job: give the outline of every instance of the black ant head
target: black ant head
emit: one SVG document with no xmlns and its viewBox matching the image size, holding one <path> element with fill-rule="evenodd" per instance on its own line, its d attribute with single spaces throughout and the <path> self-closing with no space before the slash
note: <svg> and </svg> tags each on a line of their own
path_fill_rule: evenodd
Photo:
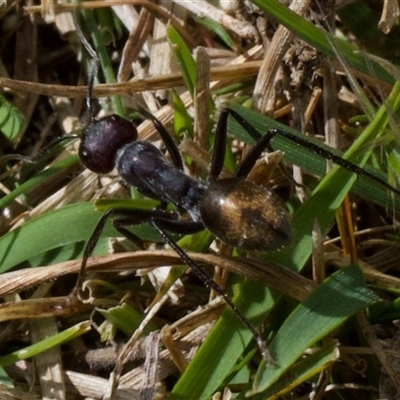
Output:
<svg viewBox="0 0 400 400">
<path fill-rule="evenodd" d="M 134 125 L 129 121 L 117 115 L 112 115 L 101 119 L 92 121 L 84 128 L 79 149 L 79 156 L 83 164 L 92 171 L 99 174 L 105 174 L 111 172 L 114 167 L 118 150 L 122 149 L 125 145 L 133 142 L 137 140 L 137 131 Z"/>
</svg>

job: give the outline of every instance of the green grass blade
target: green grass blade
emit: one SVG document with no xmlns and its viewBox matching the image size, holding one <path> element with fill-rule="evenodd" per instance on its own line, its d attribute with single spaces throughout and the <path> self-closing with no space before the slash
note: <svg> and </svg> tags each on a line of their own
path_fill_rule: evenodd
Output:
<svg viewBox="0 0 400 400">
<path fill-rule="evenodd" d="M 95 211 L 92 203 L 82 203 L 65 207 L 61 209 L 44 214 L 27 222 L 21 226 L 5 235 L 0 240 L 0 273 L 3 273 L 23 262 L 43 254 L 50 250 L 63 247 L 70 244 L 74 245 L 78 243 L 86 241 L 90 236 L 101 214 Z M 116 230 L 112 229 L 113 235 L 117 236 Z M 105 233 L 110 233 L 110 226 Z"/>
<path fill-rule="evenodd" d="M 197 17 L 195 16 L 194 18 L 196 22 L 200 23 L 213 32 L 229 47 L 233 50 L 236 48 L 235 44 L 229 34 L 219 23 L 212 19 L 207 17 Z"/>
<path fill-rule="evenodd" d="M 196 65 L 191 53 L 189 49 L 184 42 L 176 30 L 170 25 L 167 28 L 167 37 L 175 56 L 176 60 L 177 60 L 184 79 L 186 85 L 193 99 L 195 86 L 196 78 Z"/>
<path fill-rule="evenodd" d="M 19 136 L 23 128 L 25 123 L 25 119 L 22 113 L 7 100 L 4 96 L 0 95 L 0 130 L 10 141 L 14 142 Z"/>
<path fill-rule="evenodd" d="M 310 296 L 296 308 L 292 314 L 287 318 L 270 345 L 270 353 L 278 365 L 274 367 L 267 367 L 263 363 L 257 374 L 253 388 L 249 395 L 257 394 L 265 390 L 281 376 L 306 350 L 339 326 L 348 318 L 358 311 L 379 301 L 379 297 L 365 286 L 365 281 L 361 269 L 355 266 L 351 266 L 335 273 L 316 288 Z"/>
<path fill-rule="evenodd" d="M 279 398 L 290 391 L 293 388 L 308 380 L 320 372 L 326 369 L 339 359 L 340 353 L 336 342 L 333 341 L 313 352 L 313 353 L 300 361 L 277 381 L 261 394 L 253 396 L 253 400 L 271 398 L 269 397 Z M 247 392 L 243 391 L 237 398 L 237 400 L 243 400 L 247 398 Z"/>
<path fill-rule="evenodd" d="M 29 180 L 25 182 L 12 191 L 12 192 L 0 199 L 0 209 L 2 209 L 8 205 L 19 196 L 23 194 L 29 190 L 35 187 L 57 172 L 63 171 L 79 162 L 79 157 L 76 155 L 67 158 L 57 163 L 53 166 L 39 173 Z"/>
<path fill-rule="evenodd" d="M 97 311 L 109 322 L 115 326 L 123 332 L 128 336 L 131 336 L 143 320 L 144 316 L 127 303 L 122 304 L 108 309 L 101 309 L 97 308 Z M 151 320 L 144 330 L 144 334 L 147 334 L 158 329 L 157 325 L 153 322 Z"/>
<path fill-rule="evenodd" d="M 337 209 L 349 191 L 357 177 L 353 174 L 341 168 L 334 168 L 321 182 L 312 195 L 293 217 L 292 224 L 294 232 L 293 244 L 278 252 L 272 252 L 265 255 L 266 259 L 291 268 L 300 272 L 311 253 L 311 234 L 314 222 L 318 221 L 324 231 L 331 223 Z M 196 374 L 201 386 L 196 393 L 196 398 L 207 398 L 217 389 L 229 374 L 234 364 L 243 351 L 244 346 L 251 341 L 251 333 L 242 331 L 242 347 L 233 341 L 240 325 L 237 321 L 231 320 L 227 323 L 221 318 L 204 343 L 198 354 L 173 391 L 173 399 L 182 399 L 189 395 L 189 391 L 194 389 L 190 383 Z M 363 165 L 372 151 L 372 145 L 367 145 L 381 134 L 388 121 L 385 107 L 381 107 L 375 118 L 346 154 L 353 161 Z M 265 289 L 255 287 L 254 281 L 248 292 L 243 288 L 246 298 L 258 302 L 254 292 L 259 291 L 264 292 L 265 300 L 257 303 L 264 308 L 264 317 L 272 309 L 274 302 L 279 298 L 278 294 L 273 296 Z M 388 101 L 391 109 L 397 109 L 399 105 L 399 86 L 396 86 Z M 232 107 L 253 124 L 255 115 L 241 107 L 234 106 Z M 223 348 L 228 356 L 222 357 L 220 352 Z M 260 131 L 266 131 L 264 117 L 259 116 L 260 120 L 264 120 L 264 128 Z M 273 144 L 279 143 L 281 139 L 275 138 Z M 360 148 L 364 151 L 357 158 Z M 302 153 L 308 153 L 305 149 L 300 148 Z M 253 114 L 253 120 L 248 118 L 249 114 Z M 291 144 L 291 147 L 298 148 L 300 146 Z M 208 365 L 207 371 L 201 366 Z M 315 159 L 315 153 L 311 159 Z M 365 151 L 366 147 L 370 151 Z"/>
<path fill-rule="evenodd" d="M 13 388 L 14 386 L 13 381 L 9 376 L 6 371 L 3 367 L 0 367 L 0 386 L 3 386 L 2 390 L 4 387 L 8 387 Z"/>
<path fill-rule="evenodd" d="M 103 39 L 103 36 L 99 28 L 99 25 L 94 16 L 93 11 L 86 9 L 82 9 L 82 13 L 86 23 L 88 31 L 90 32 L 94 46 L 94 49 L 99 58 L 101 68 L 107 83 L 115 83 L 116 79 L 110 58 Z M 111 97 L 113 112 L 119 115 L 124 116 L 124 110 L 121 99 L 118 95 Z"/>
<path fill-rule="evenodd" d="M 87 332 L 91 329 L 91 323 L 87 322 L 82 322 L 76 325 L 50 337 L 32 345 L 25 347 L 25 348 L 0 357 L 0 365 L 3 367 L 17 362 L 23 360 L 30 358 L 47 350 L 72 340 L 82 335 Z"/>
<path fill-rule="evenodd" d="M 357 48 L 349 43 L 338 39 L 308 21 L 307 21 L 276 0 L 253 0 L 251 1 L 280 23 L 285 26 L 299 38 L 303 40 L 330 57 L 336 58 L 336 53 L 330 43 L 333 43 L 338 52 L 348 63 L 359 71 L 391 83 L 395 82 L 393 77 L 389 74 L 377 63 L 367 60 L 361 55 L 356 53 Z"/>
<path fill-rule="evenodd" d="M 172 95 L 174 110 L 174 116 L 173 120 L 174 130 L 176 134 L 181 140 L 185 137 L 193 138 L 194 134 L 193 129 L 193 121 L 188 112 L 182 100 L 179 96 L 177 92 L 173 89 Z"/>
<path fill-rule="evenodd" d="M 171 400 L 196 399 L 200 400 L 209 398 L 221 385 L 231 372 L 239 357 L 252 339 L 252 335 L 242 324 L 231 310 L 227 309 L 218 320 L 216 324 L 175 386 L 169 398 Z M 274 293 L 259 283 L 249 280 L 237 286 L 238 295 L 233 298 L 234 303 L 247 317 L 254 327 L 259 326 L 276 301 Z M 193 387 L 193 382 L 197 383 Z"/>
<path fill-rule="evenodd" d="M 90 237 L 97 223 L 101 216 L 100 212 L 96 211 L 92 203 L 80 203 L 61 208 L 61 209 L 49 212 L 31 220 L 0 238 L 0 274 L 5 272 L 25 261 L 29 260 L 32 265 L 47 265 L 55 261 L 59 262 L 81 257 L 83 245 Z M 109 221 L 106 225 L 101 237 L 104 241 L 100 240 L 95 249 L 94 256 L 108 253 L 107 238 L 120 236 Z M 157 233 L 147 225 L 139 225 L 131 229 L 135 234 L 146 240 L 156 241 L 160 239 Z M 137 209 L 142 205 L 144 201 L 139 201 Z M 134 199 L 129 203 L 134 204 Z"/>
</svg>

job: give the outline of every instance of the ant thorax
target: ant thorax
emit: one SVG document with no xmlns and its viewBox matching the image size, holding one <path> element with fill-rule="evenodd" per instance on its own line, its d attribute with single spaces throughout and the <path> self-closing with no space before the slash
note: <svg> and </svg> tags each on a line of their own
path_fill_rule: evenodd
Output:
<svg viewBox="0 0 400 400">
<path fill-rule="evenodd" d="M 158 149 L 148 142 L 142 141 L 137 141 L 126 145 L 117 152 L 116 165 L 120 175 L 128 184 L 137 188 L 139 192 L 147 197 L 157 199 L 163 202 L 171 203 L 179 209 L 185 209 L 189 214 L 195 223 L 201 221 L 199 209 L 199 205 L 204 196 L 207 187 L 202 183 L 190 177 L 170 163 Z"/>
</svg>

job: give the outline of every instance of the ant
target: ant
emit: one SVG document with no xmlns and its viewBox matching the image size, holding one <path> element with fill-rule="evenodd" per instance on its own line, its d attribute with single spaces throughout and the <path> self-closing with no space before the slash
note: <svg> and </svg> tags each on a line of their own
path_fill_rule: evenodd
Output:
<svg viewBox="0 0 400 400">
<path fill-rule="evenodd" d="M 367 177 L 400 194 L 398 190 L 374 175 L 352 163 L 316 145 L 283 130 L 270 129 L 263 136 L 233 109 L 225 108 L 221 112 L 218 120 L 208 182 L 202 182 L 183 173 L 183 162 L 177 146 L 161 122 L 141 107 L 138 111 L 153 123 L 170 155 L 171 162 L 151 143 L 139 140 L 136 128 L 130 121 L 114 114 L 98 120 L 93 117 L 92 102 L 92 92 L 97 68 L 92 68 L 89 80 L 86 103 L 90 121 L 83 130 L 79 150 L 79 156 L 83 164 L 92 171 L 101 174 L 108 174 L 115 166 L 120 176 L 127 184 L 135 187 L 142 195 L 160 201 L 160 206 L 152 210 L 120 208 L 111 208 L 102 215 L 85 247 L 76 289 L 80 295 L 87 262 L 95 247 L 107 220 L 111 219 L 114 226 L 121 234 L 137 244 L 138 238 L 125 227 L 147 222 L 156 229 L 163 239 L 195 273 L 206 285 L 218 293 L 252 334 L 266 363 L 273 364 L 273 360 L 262 337 L 230 299 L 225 292 L 175 241 L 168 232 L 183 234 L 193 234 L 206 228 L 215 236 L 228 245 L 250 251 L 269 251 L 283 248 L 290 243 L 292 236 L 289 215 L 282 202 L 272 191 L 245 180 L 257 160 L 266 149 L 271 150 L 270 141 L 276 135 L 283 136 L 319 155 L 351 171 Z M 246 157 L 238 166 L 230 178 L 219 178 L 223 165 L 227 136 L 227 123 L 230 115 L 252 136 L 256 143 Z M 167 209 L 168 203 L 176 208 L 172 211 Z"/>
<path fill-rule="evenodd" d="M 87 262 L 92 253 L 107 220 L 111 218 L 114 226 L 121 234 L 137 244 L 138 238 L 124 227 L 147 222 L 156 229 L 163 239 L 197 275 L 205 284 L 219 294 L 253 335 L 264 359 L 269 363 L 273 361 L 261 336 L 233 303 L 222 288 L 189 257 L 166 231 L 182 234 L 192 234 L 207 228 L 217 237 L 231 246 L 245 250 L 258 251 L 276 250 L 289 244 L 292 236 L 288 213 L 285 209 L 281 200 L 272 192 L 245 179 L 259 157 L 269 144 L 270 135 L 262 136 L 249 128 L 249 124 L 234 111 L 226 108 L 221 113 L 217 124 L 214 148 L 209 175 L 209 182 L 200 182 L 183 173 L 183 162 L 177 146 L 161 122 L 141 107 L 139 110 L 142 115 L 151 120 L 162 139 L 171 157 L 172 163 L 152 143 L 137 140 L 137 130 L 131 122 L 117 115 L 113 115 L 97 120 L 93 116 L 91 101 L 94 77 L 93 72 L 89 80 L 87 102 L 90 121 L 83 130 L 79 150 L 79 156 L 83 164 L 92 171 L 101 174 L 109 173 L 115 166 L 125 182 L 134 187 L 143 195 L 161 201 L 159 208 L 151 210 L 111 208 L 104 213 L 95 228 L 85 247 L 77 285 L 78 294 L 81 289 Z M 250 130 L 257 143 L 238 167 L 231 178 L 219 179 L 224 159 L 227 135 L 227 122 L 230 114 L 246 129 Z M 175 211 L 165 210 L 168 204 L 175 205 Z M 185 219 L 180 217 L 185 213 L 191 218 Z"/>
<path fill-rule="evenodd" d="M 400 195 L 400 191 L 373 174 L 317 145 L 281 129 L 271 128 L 263 136 L 248 122 L 235 111 L 228 108 L 222 109 L 217 123 L 208 181 L 203 182 L 186 175 L 183 170 L 183 161 L 176 144 L 160 121 L 142 107 L 138 109 L 140 114 L 151 121 L 159 134 L 170 156 L 171 162 L 151 143 L 138 140 L 137 130 L 132 122 L 115 114 L 96 120 L 93 114 L 92 99 L 93 87 L 99 64 L 98 56 L 78 28 L 79 37 L 92 58 L 90 69 L 86 105 L 90 120 L 83 130 L 79 147 L 79 157 L 83 164 L 92 171 L 99 174 L 108 174 L 116 167 L 119 175 L 127 184 L 134 187 L 144 196 L 160 201 L 160 205 L 154 209 L 109 208 L 101 217 L 85 246 L 81 265 L 75 290 L 80 298 L 84 298 L 82 287 L 86 266 L 106 223 L 109 218 L 118 232 L 134 243 L 140 243 L 140 239 L 125 227 L 146 223 L 155 228 L 163 239 L 193 271 L 204 284 L 219 294 L 253 336 L 266 363 L 272 366 L 274 362 L 261 335 L 233 303 L 226 293 L 176 242 L 168 233 L 191 234 L 207 229 L 224 243 L 244 250 L 256 252 L 278 250 L 291 243 L 292 233 L 289 215 L 281 199 L 270 190 L 245 180 L 258 159 L 265 150 L 273 151 L 270 141 L 276 135 L 282 136 L 358 175 L 363 175 Z M 225 154 L 227 135 L 227 125 L 229 116 L 235 119 L 253 138 L 255 145 L 237 167 L 232 177 L 220 179 Z M 173 211 L 166 209 L 169 204 L 175 206 Z"/>
</svg>

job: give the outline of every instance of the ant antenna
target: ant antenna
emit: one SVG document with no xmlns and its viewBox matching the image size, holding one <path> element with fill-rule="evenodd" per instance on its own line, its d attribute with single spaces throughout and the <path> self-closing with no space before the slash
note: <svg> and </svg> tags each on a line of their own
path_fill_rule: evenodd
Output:
<svg viewBox="0 0 400 400">
<path fill-rule="evenodd" d="M 77 34 L 81 42 L 91 58 L 88 73 L 89 77 L 88 82 L 86 101 L 86 106 L 89 116 L 91 122 L 96 121 L 93 115 L 92 98 L 92 94 L 94 85 L 94 81 L 98 73 L 100 61 L 95 51 L 86 38 L 82 30 L 77 18 L 77 14 L 75 10 L 73 18 L 76 29 Z"/>
<path fill-rule="evenodd" d="M 94 121 L 92 102 L 92 94 L 94 83 L 95 78 L 97 75 L 99 68 L 99 60 L 97 56 L 96 57 L 91 59 L 89 69 L 89 77 L 87 94 L 86 99 L 86 105 L 89 115 L 90 121 Z"/>
<path fill-rule="evenodd" d="M 67 134 L 57 138 L 51 141 L 48 145 L 41 149 L 41 151 L 35 156 L 31 158 L 29 162 L 34 163 L 38 161 L 43 155 L 47 153 L 54 147 L 58 144 L 66 140 L 79 138 L 80 136 L 79 135 L 75 133 L 70 133 L 72 134 Z"/>
<path fill-rule="evenodd" d="M 35 164 L 46 154 L 54 147 L 58 144 L 66 140 L 79 138 L 79 135 L 75 134 L 69 134 L 62 136 L 55 139 L 42 149 L 40 151 L 38 154 L 32 157 L 29 157 L 18 154 L 10 154 L 0 157 L 0 167 L 7 162 L 14 160 L 23 162 L 29 164 Z M 0 181 L 15 173 L 11 169 L 0 175 Z"/>
<path fill-rule="evenodd" d="M 13 160 L 18 161 L 23 161 L 28 163 L 32 163 L 34 162 L 32 158 L 18 154 L 9 154 L 1 157 L 0 158 L 0 167 L 4 164 L 8 162 Z"/>
</svg>

